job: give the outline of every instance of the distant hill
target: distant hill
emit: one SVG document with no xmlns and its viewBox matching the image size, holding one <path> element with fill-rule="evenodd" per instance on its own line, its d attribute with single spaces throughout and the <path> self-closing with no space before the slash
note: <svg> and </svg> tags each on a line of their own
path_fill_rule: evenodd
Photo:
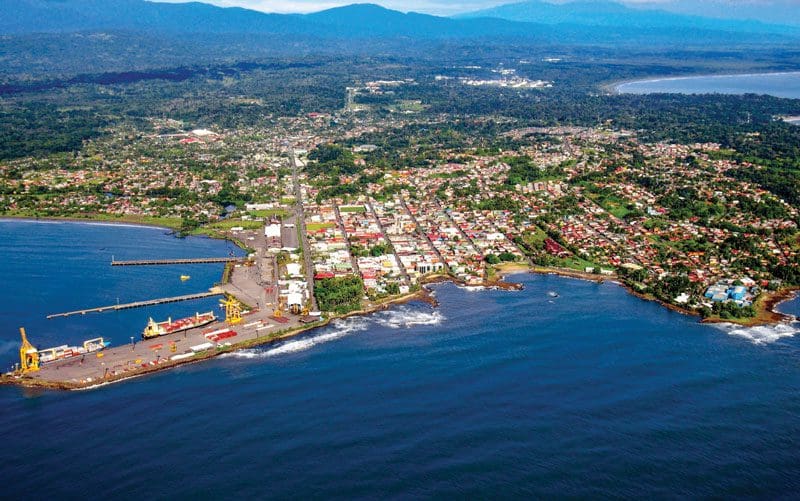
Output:
<svg viewBox="0 0 800 501">
<path fill-rule="evenodd" d="M 151 2 L 143 0 L 0 0 L 0 34 L 58 33 L 105 31 L 147 32 L 167 35 L 194 34 L 238 34 L 284 36 L 287 40 L 295 38 L 337 39 L 380 38 L 427 40 L 455 38 L 523 40 L 556 43 L 600 43 L 604 44 L 635 43 L 724 43 L 786 41 L 785 35 L 800 36 L 800 30 L 774 31 L 768 36 L 742 36 L 752 32 L 752 23 L 721 22 L 722 28 L 701 18 L 650 11 L 638 11 L 610 2 L 555 5 L 539 1 L 509 5 L 457 18 L 449 18 L 416 13 L 402 13 L 371 4 L 355 4 L 305 15 L 291 14 L 268 14 L 240 8 L 222 8 L 197 2 L 180 4 Z"/>
<path fill-rule="evenodd" d="M 795 34 L 800 32 L 797 28 L 781 24 L 768 24 L 751 20 L 723 19 L 670 12 L 657 9 L 658 3 L 648 3 L 646 8 L 636 8 L 612 1 L 577 1 L 558 4 L 541 0 L 532 0 L 524 2 L 507 4 L 456 16 L 461 19 L 488 17 L 520 22 L 530 22 L 551 25 L 564 24 L 603 27 L 621 27 L 643 29 L 682 29 L 689 28 L 705 30 L 750 33 L 770 33 Z M 692 2 L 699 5 L 704 2 Z"/>
<path fill-rule="evenodd" d="M 197 2 L 178 4 L 156 3 L 143 0 L 0 0 L 0 32 L 10 33 L 64 32 L 103 30 L 158 31 L 168 33 L 196 32 L 201 33 L 288 33 L 312 30 L 312 26 L 300 16 L 268 14 L 240 8 L 221 8 Z"/>
<path fill-rule="evenodd" d="M 678 13 L 703 16 L 714 18 L 744 20 L 755 20 L 767 23 L 796 26 L 800 28 L 800 4 L 795 0 L 743 1 L 733 2 L 729 0 L 673 0 L 667 3 L 651 0 L 640 4 L 642 8 L 662 9 Z"/>
<path fill-rule="evenodd" d="M 370 36 L 384 37 L 441 38 L 495 36 L 535 36 L 535 30 L 529 24 L 497 19 L 454 19 L 412 12 L 404 13 L 392 10 L 373 4 L 353 4 L 301 16 L 306 20 L 321 28 L 316 32 L 332 36 Z"/>
</svg>

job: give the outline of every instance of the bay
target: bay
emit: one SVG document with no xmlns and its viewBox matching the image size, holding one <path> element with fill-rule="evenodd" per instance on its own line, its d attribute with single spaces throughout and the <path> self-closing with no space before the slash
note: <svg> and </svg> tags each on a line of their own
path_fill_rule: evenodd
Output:
<svg viewBox="0 0 800 501">
<path fill-rule="evenodd" d="M 784 73 L 770 73 L 735 75 L 718 75 L 679 77 L 648 79 L 622 83 L 615 86 L 616 91 L 622 93 L 644 94 L 661 93 L 702 94 L 718 93 L 723 94 L 766 94 L 778 97 L 800 99 L 800 72 L 786 72 Z"/>
<path fill-rule="evenodd" d="M 522 292 L 470 291 L 446 283 L 434 287 L 440 308 L 414 302 L 368 316 L 347 319 L 283 342 L 88 391 L 62 393 L 0 387 L 0 470 L 7 498 L 33 493 L 55 497 L 154 498 L 270 498 L 479 497 L 700 497 L 790 497 L 800 488 L 800 347 L 796 325 L 753 329 L 700 325 L 696 320 L 633 297 L 619 286 L 524 273 L 511 278 L 526 285 Z M 183 292 L 179 268 L 126 269 L 108 267 L 109 258 L 190 257 L 228 252 L 226 243 L 202 238 L 177 239 L 157 229 L 54 223 L 0 222 L 0 273 L 6 278 L 1 309 L 4 344 L 17 342 L 16 325 L 24 322 L 36 342 L 80 341 L 90 332 L 105 332 L 117 345 L 142 328 L 142 318 L 212 309 L 215 303 L 170 305 L 165 309 L 79 317 L 53 323 L 40 318 L 44 312 L 106 302 L 118 294 L 135 299 Z M 190 267 L 192 289 L 206 287 L 219 278 L 220 266 Z M 781 305 L 788 314 L 800 311 L 797 300 Z M 5 366 L 14 361 L 14 350 L 1 354 Z"/>
</svg>

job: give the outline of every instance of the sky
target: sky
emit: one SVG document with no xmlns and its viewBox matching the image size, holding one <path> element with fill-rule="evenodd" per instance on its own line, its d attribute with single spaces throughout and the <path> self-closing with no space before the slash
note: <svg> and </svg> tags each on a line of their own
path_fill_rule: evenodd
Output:
<svg viewBox="0 0 800 501">
<path fill-rule="evenodd" d="M 420 12 L 438 15 L 450 15 L 462 12 L 466 12 L 511 2 L 516 0 L 456 0 L 450 1 L 444 0 L 305 0 L 198 0 L 224 7 L 237 6 L 266 12 L 285 13 L 299 13 L 314 12 L 334 7 L 356 3 L 375 3 L 391 9 L 405 12 L 410 11 Z M 189 0 L 157 0 L 162 2 L 179 3 Z"/>
<path fill-rule="evenodd" d="M 440 15 L 450 15 L 482 9 L 498 5 L 520 2 L 524 0 L 195 0 L 225 7 L 238 6 L 265 12 L 286 13 L 306 13 L 354 3 L 376 3 L 388 8 L 405 12 L 412 11 Z M 716 17 L 730 17 L 760 19 L 767 21 L 791 24 L 800 24 L 800 0 L 620 0 L 629 5 L 646 4 L 650 8 L 656 8 L 678 12 Z M 163 2 L 179 3 L 190 0 L 153 0 Z M 563 2 L 567 0 L 547 0 L 553 3 Z"/>
</svg>

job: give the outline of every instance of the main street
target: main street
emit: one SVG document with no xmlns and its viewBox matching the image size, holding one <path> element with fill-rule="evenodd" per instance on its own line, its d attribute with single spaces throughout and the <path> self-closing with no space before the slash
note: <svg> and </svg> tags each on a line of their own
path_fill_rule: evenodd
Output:
<svg viewBox="0 0 800 501">
<path fill-rule="evenodd" d="M 304 261 L 304 269 L 308 287 L 307 288 L 310 296 L 311 310 L 317 310 L 318 308 L 314 292 L 314 270 L 310 248 L 308 241 L 305 222 L 305 216 L 303 204 L 303 196 L 301 186 L 299 180 L 299 166 L 298 168 L 294 147 L 290 145 L 288 148 L 291 167 L 295 202 L 294 211 L 296 228 L 299 234 L 301 248 Z"/>
</svg>

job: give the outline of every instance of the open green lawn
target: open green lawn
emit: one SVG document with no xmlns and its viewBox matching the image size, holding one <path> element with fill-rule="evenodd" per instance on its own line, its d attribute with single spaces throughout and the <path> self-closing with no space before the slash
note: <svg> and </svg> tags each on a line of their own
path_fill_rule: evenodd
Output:
<svg viewBox="0 0 800 501">
<path fill-rule="evenodd" d="M 270 209 L 266 210 L 254 210 L 247 212 L 253 217 L 259 217 L 266 218 L 276 216 L 280 218 L 284 218 L 287 217 L 288 213 L 285 209 Z"/>
<path fill-rule="evenodd" d="M 0 216 L 32 218 L 39 216 L 49 219 L 70 219 L 119 223 L 139 224 L 164 227 L 172 229 L 180 229 L 182 222 L 181 218 L 175 218 L 151 216 L 121 215 L 94 213 L 67 214 L 55 216 L 44 216 L 40 213 L 38 214 L 34 211 L 15 211 L 1 214 Z"/>
<path fill-rule="evenodd" d="M 216 229 L 229 230 L 235 227 L 241 227 L 245 229 L 259 229 L 263 227 L 264 223 L 259 221 L 241 221 L 243 220 L 226 220 L 213 223 L 206 225 L 210 228 Z"/>
<path fill-rule="evenodd" d="M 366 211 L 366 207 L 362 205 L 358 205 L 360 206 L 342 206 L 339 208 L 340 212 L 351 213 L 365 213 Z"/>
<path fill-rule="evenodd" d="M 620 197 L 612 195 L 604 196 L 601 195 L 592 197 L 601 207 L 619 219 L 623 218 L 631 212 L 626 207 L 630 202 Z"/>
<path fill-rule="evenodd" d="M 560 266 L 567 268 L 573 269 L 579 271 L 585 271 L 586 267 L 599 268 L 596 264 L 576 256 L 571 256 L 571 257 L 559 260 Z"/>
<path fill-rule="evenodd" d="M 535 249 L 544 249 L 544 242 L 547 237 L 546 233 L 538 227 L 535 227 L 535 231 L 529 232 L 525 232 L 523 236 L 523 240 L 530 248 Z"/>
<path fill-rule="evenodd" d="M 307 231 L 317 231 L 321 229 L 325 229 L 334 227 L 335 225 L 334 223 L 326 222 L 324 223 L 308 223 L 306 226 Z"/>
<path fill-rule="evenodd" d="M 388 107 L 392 110 L 400 112 L 407 111 L 416 112 L 420 112 L 429 107 L 416 100 L 401 100 L 396 102 L 392 106 Z"/>
</svg>

